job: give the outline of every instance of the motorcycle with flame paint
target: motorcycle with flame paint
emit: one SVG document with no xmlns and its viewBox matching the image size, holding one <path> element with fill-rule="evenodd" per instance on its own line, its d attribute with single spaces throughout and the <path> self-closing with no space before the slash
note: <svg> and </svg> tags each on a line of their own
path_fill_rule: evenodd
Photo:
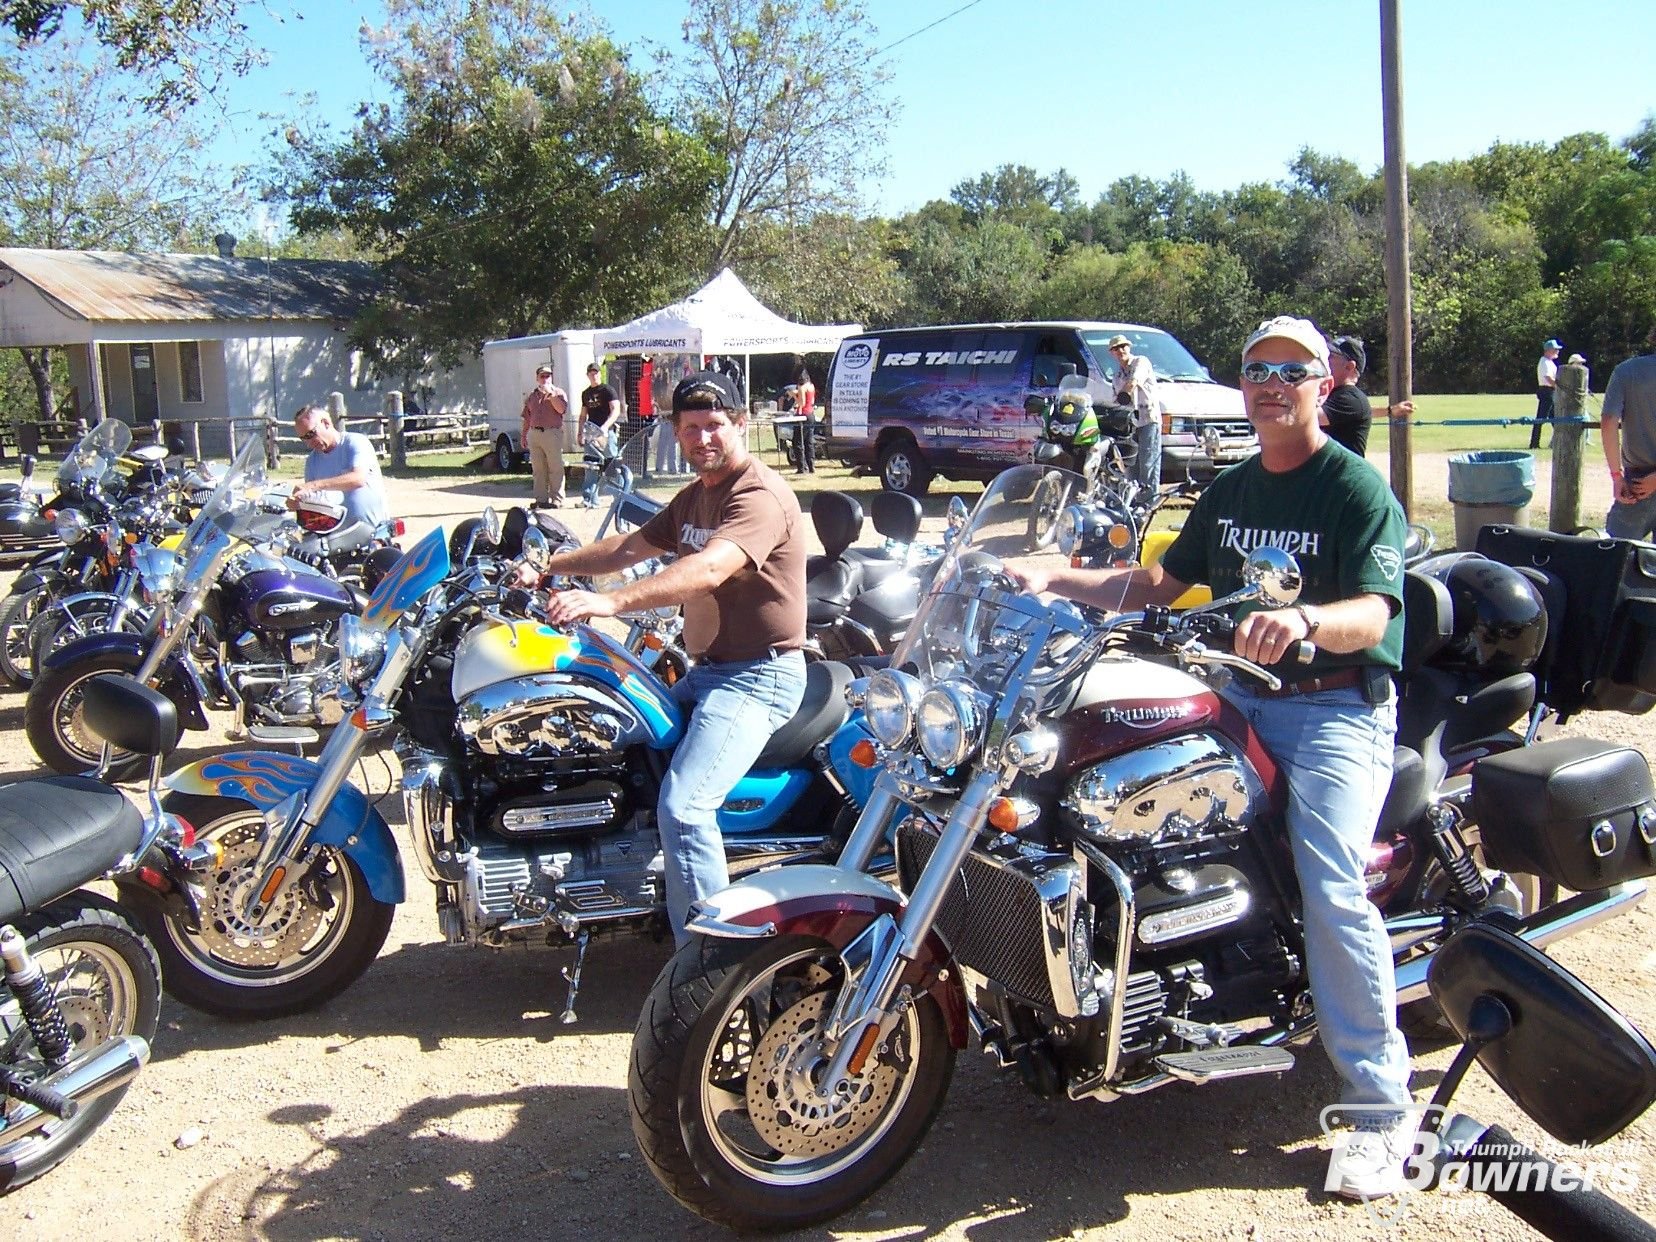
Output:
<svg viewBox="0 0 1656 1242">
<path fill-rule="evenodd" d="M 947 1092 L 957 1051 L 975 1040 L 1040 1095 L 1097 1100 L 1291 1069 L 1290 1043 L 1314 1031 L 1297 889 L 1284 821 L 1286 781 L 1247 723 L 1214 689 L 1217 676 L 1279 679 L 1233 653 L 1231 609 L 1256 600 L 1279 608 L 1298 598 L 1298 566 L 1275 548 L 1254 553 L 1241 592 L 1180 614 L 1160 608 L 1114 616 L 1024 594 L 1003 564 L 1026 556 L 1030 514 L 1051 468 L 1027 465 L 999 475 L 948 552 L 891 666 L 870 677 L 860 703 L 882 759 L 872 794 L 835 864 L 791 867 L 747 877 L 692 908 L 692 938 L 656 980 L 635 1032 L 627 1085 L 634 1133 L 656 1178 L 691 1211 L 735 1229 L 795 1229 L 842 1214 L 896 1174 L 922 1141 Z M 1539 946 L 1633 907 L 1656 864 L 1656 792 L 1645 759 L 1633 749 L 1572 737 L 1479 760 L 1463 789 L 1429 789 L 1420 762 L 1403 755 L 1370 851 L 1367 883 L 1392 939 L 1400 1003 L 1425 997 L 1432 955 L 1467 919 L 1511 907 L 1509 870 L 1540 874 L 1580 894 L 1518 920 L 1519 935 Z M 1054 548 L 1033 554 L 1099 563 L 1077 540 L 1097 531 L 1096 515 L 1074 508 L 1061 515 Z M 875 846 L 890 834 L 896 841 L 897 885 L 869 874 Z M 1097 540 L 1124 564 L 1137 555 L 1130 529 Z M 1477 822 L 1482 855 L 1473 854 L 1461 827 Z"/>
</svg>

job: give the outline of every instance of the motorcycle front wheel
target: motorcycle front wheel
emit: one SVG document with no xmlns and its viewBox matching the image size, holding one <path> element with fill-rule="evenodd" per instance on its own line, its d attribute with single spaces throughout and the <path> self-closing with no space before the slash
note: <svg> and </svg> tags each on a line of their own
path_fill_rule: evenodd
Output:
<svg viewBox="0 0 1656 1242">
<path fill-rule="evenodd" d="M 104 742 L 90 731 L 84 720 L 83 700 L 86 685 L 94 678 L 109 673 L 132 673 L 137 666 L 135 660 L 121 653 L 106 652 L 57 668 L 42 668 L 29 691 L 24 713 L 25 731 L 39 759 L 56 772 L 68 775 L 84 774 L 99 765 Z M 138 773 L 145 763 L 142 756 L 123 750 L 114 750 L 106 779 L 110 784 L 125 780 Z"/>
<path fill-rule="evenodd" d="M 1054 472 L 1044 476 L 1037 485 L 1032 497 L 1027 536 L 1030 551 L 1037 551 L 1050 546 L 1056 536 L 1058 520 L 1070 499 L 1070 482 L 1064 475 Z"/>
<path fill-rule="evenodd" d="M 261 1019 L 308 1011 L 339 994 L 368 969 L 388 935 L 395 907 L 374 898 L 360 869 L 346 854 L 332 847 L 319 847 L 315 861 L 289 894 L 256 925 L 248 923 L 242 913 L 253 877 L 264 817 L 254 806 L 232 799 L 173 794 L 164 799 L 164 808 L 194 826 L 197 840 L 215 841 L 224 847 L 223 859 L 202 885 L 200 928 L 192 929 L 139 896 L 133 908 L 158 945 L 167 993 L 191 1007 L 231 1019 Z"/>
<path fill-rule="evenodd" d="M 837 1216 L 869 1196 L 899 1170 L 923 1140 L 946 1096 L 955 1061 L 938 1004 L 927 994 L 910 1005 L 847 1092 L 826 1100 L 813 1091 L 825 1061 L 821 1046 L 823 1024 L 844 979 L 837 952 L 821 940 L 793 935 L 763 944 L 699 937 L 676 954 L 653 985 L 636 1029 L 629 1064 L 628 1094 L 632 1125 L 643 1156 L 670 1194 L 698 1215 L 735 1230 L 795 1230 Z"/>
<path fill-rule="evenodd" d="M 41 583 L 22 592 L 9 595 L 0 603 L 0 677 L 16 688 L 27 689 L 33 681 L 34 661 L 29 635 L 31 624 L 39 614 L 53 602 L 58 592 L 51 584 Z"/>
<path fill-rule="evenodd" d="M 155 951 L 120 907 L 90 893 L 76 893 L 14 922 L 47 978 L 77 1055 L 126 1034 L 153 1041 L 159 1020 L 160 970 Z M 72 1118 L 56 1121 L 9 1143 L 0 1142 L 0 1192 L 15 1189 L 51 1171 L 94 1133 L 126 1093 L 124 1086 L 84 1103 Z M 12 992 L 0 991 L 0 1054 L 9 1068 L 32 1080 L 48 1073 Z"/>
</svg>

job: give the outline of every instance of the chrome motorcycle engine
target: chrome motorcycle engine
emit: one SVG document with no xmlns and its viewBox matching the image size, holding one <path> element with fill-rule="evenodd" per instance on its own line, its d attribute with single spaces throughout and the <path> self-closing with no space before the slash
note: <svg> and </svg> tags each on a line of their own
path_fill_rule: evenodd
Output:
<svg viewBox="0 0 1656 1242">
<path fill-rule="evenodd" d="M 1110 757 L 1083 770 L 1067 784 L 1060 803 L 1084 836 L 1102 845 L 1122 844 L 1141 847 L 1186 846 L 1204 841 L 1229 839 L 1247 830 L 1267 808 L 1263 786 L 1249 764 L 1225 740 L 1213 734 L 1195 733 L 1160 741 Z"/>
<path fill-rule="evenodd" d="M 458 705 L 457 724 L 461 737 L 484 755 L 535 761 L 611 754 L 648 738 L 648 729 L 628 701 L 580 681 L 553 674 L 537 674 L 497 683 L 468 696 Z"/>
</svg>

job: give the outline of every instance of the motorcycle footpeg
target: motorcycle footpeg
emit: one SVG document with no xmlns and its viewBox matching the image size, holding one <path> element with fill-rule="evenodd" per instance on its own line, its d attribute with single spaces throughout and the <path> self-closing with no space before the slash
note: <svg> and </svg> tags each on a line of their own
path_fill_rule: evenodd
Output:
<svg viewBox="0 0 1656 1242">
<path fill-rule="evenodd" d="M 1270 1073 L 1278 1074 L 1291 1070 L 1296 1060 L 1292 1053 L 1283 1048 L 1249 1046 L 1164 1054 L 1156 1057 L 1155 1064 L 1172 1077 L 1198 1085 L 1218 1080 Z"/>
<path fill-rule="evenodd" d="M 287 745 L 306 746 L 319 744 L 321 739 L 320 734 L 316 729 L 305 726 L 255 725 L 246 726 L 245 733 L 247 740 L 266 745 L 283 746 Z"/>
</svg>

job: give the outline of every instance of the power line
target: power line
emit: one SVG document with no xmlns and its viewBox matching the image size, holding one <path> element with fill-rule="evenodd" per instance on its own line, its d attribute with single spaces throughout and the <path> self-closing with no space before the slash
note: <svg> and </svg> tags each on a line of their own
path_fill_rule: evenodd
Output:
<svg viewBox="0 0 1656 1242">
<path fill-rule="evenodd" d="M 907 41 L 936 27 L 982 2 L 982 0 L 970 0 L 966 4 L 886 46 L 878 50 L 874 55 L 882 55 Z"/>
</svg>

